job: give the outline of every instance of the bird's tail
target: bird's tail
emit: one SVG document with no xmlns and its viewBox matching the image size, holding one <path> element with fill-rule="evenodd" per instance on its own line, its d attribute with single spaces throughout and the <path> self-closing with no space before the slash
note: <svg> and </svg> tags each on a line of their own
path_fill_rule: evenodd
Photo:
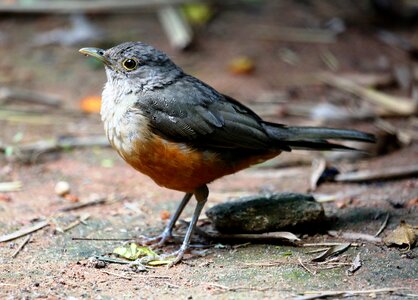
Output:
<svg viewBox="0 0 418 300">
<path fill-rule="evenodd" d="M 375 136 L 370 134 L 355 130 L 338 129 L 334 128 L 318 127 L 310 127 L 288 126 L 279 125 L 272 123 L 265 123 L 265 127 L 270 136 L 280 144 L 285 144 L 291 149 L 332 150 L 355 150 L 353 148 L 333 143 L 327 141 L 328 139 L 335 140 L 346 140 L 366 142 L 372 143 L 376 141 Z"/>
</svg>

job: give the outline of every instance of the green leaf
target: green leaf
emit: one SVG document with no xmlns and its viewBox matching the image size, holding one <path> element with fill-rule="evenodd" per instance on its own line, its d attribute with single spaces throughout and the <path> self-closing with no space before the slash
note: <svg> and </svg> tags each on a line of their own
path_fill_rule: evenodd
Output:
<svg viewBox="0 0 418 300">
<path fill-rule="evenodd" d="M 139 258 L 140 257 L 150 256 L 151 257 L 156 257 L 158 256 L 155 252 L 150 249 L 146 247 L 140 246 L 135 243 L 131 243 L 124 246 L 118 247 L 113 250 L 113 253 L 129 260 L 135 260 Z"/>
</svg>

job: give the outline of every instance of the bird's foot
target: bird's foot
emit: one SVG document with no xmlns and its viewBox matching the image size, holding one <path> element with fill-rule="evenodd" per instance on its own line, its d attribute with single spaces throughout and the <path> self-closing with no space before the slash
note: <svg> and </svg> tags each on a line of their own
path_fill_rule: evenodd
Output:
<svg viewBox="0 0 418 300">
<path fill-rule="evenodd" d="M 140 236 L 140 242 L 143 246 L 144 245 L 150 246 L 150 248 L 160 248 L 166 244 L 168 240 L 172 238 L 172 236 L 171 232 L 164 230 L 161 234 L 155 237 Z"/>
<path fill-rule="evenodd" d="M 167 254 L 160 255 L 160 258 L 163 259 L 172 259 L 171 263 L 168 264 L 167 267 L 170 268 L 182 261 L 184 255 L 187 249 L 188 248 L 180 247 L 177 251 Z"/>
</svg>

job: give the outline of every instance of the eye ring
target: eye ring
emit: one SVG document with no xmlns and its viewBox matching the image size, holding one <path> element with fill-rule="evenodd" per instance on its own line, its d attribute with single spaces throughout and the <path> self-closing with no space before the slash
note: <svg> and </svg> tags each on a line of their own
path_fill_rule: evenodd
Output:
<svg viewBox="0 0 418 300">
<path fill-rule="evenodd" d="M 136 69 L 138 65 L 138 62 L 136 60 L 131 58 L 126 58 L 122 63 L 123 68 L 127 70 L 127 71 L 131 71 Z"/>
</svg>

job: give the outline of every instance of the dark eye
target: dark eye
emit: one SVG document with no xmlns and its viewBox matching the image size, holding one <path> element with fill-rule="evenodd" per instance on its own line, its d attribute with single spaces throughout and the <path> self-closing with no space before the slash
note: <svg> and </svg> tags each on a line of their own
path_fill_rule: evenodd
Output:
<svg viewBox="0 0 418 300">
<path fill-rule="evenodd" d="M 136 60 L 132 59 L 125 59 L 122 63 L 122 65 L 126 70 L 131 71 L 135 69 L 136 69 L 138 64 Z"/>
</svg>

